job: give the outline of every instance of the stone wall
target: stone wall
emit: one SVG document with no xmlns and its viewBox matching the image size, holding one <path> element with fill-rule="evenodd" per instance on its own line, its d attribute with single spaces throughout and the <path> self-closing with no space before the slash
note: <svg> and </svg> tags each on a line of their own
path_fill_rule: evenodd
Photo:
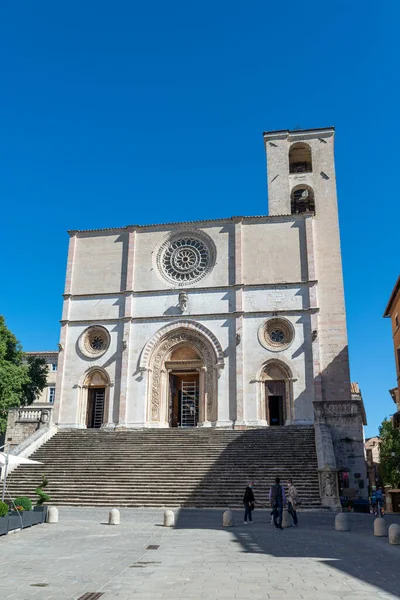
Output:
<svg viewBox="0 0 400 600">
<path fill-rule="evenodd" d="M 344 471 L 349 473 L 349 480 L 350 488 L 357 490 L 358 497 L 368 498 L 368 480 L 364 449 L 362 406 L 360 402 L 355 400 L 350 400 L 349 402 L 325 401 L 314 402 L 316 428 L 322 427 L 329 428 L 336 462 L 336 472 Z M 324 459 L 328 448 L 328 444 L 322 444 L 318 447 L 317 442 L 319 469 L 325 461 L 332 467 L 332 452 L 329 453 L 329 461 Z"/>
<path fill-rule="evenodd" d="M 44 427 L 48 427 L 51 422 L 51 417 L 52 407 L 47 405 L 45 406 L 34 405 L 9 410 L 8 415 L 7 426 L 5 438 L 5 443 L 12 449 L 23 442 L 38 430 Z"/>
</svg>

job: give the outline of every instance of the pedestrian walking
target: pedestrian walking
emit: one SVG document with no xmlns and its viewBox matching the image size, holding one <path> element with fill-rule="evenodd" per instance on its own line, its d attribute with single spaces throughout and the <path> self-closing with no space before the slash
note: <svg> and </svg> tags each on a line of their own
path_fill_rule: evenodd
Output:
<svg viewBox="0 0 400 600">
<path fill-rule="evenodd" d="M 371 497 L 371 501 L 372 511 L 375 516 L 377 515 L 377 491 L 375 486 L 373 486 L 372 489 Z"/>
<path fill-rule="evenodd" d="M 376 492 L 376 496 L 377 516 L 382 518 L 383 514 L 383 503 L 384 505 L 383 498 L 383 492 L 382 487 L 378 487 L 377 491 Z"/>
<path fill-rule="evenodd" d="M 297 507 L 298 507 L 300 503 L 297 491 L 293 483 L 292 479 L 288 479 L 288 488 L 287 499 L 288 511 L 292 518 L 294 526 L 297 527 L 298 525 Z"/>
<path fill-rule="evenodd" d="M 253 482 L 249 482 L 246 487 L 243 498 L 244 510 L 244 524 L 252 523 L 252 511 L 254 510 L 255 500 L 253 489 Z"/>
<path fill-rule="evenodd" d="M 273 519 L 275 528 L 282 530 L 282 517 L 283 509 L 286 504 L 286 498 L 284 489 L 282 485 L 280 485 L 280 479 L 278 476 L 275 480 L 275 484 L 271 486 L 269 494 L 269 498 L 273 512 Z"/>
</svg>

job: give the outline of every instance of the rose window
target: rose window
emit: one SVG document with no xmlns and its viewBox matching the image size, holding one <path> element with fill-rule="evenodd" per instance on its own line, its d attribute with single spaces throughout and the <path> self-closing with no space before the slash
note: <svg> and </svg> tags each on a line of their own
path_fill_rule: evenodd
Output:
<svg viewBox="0 0 400 600">
<path fill-rule="evenodd" d="M 89 358 L 95 358 L 99 357 L 105 353 L 109 347 L 110 343 L 110 335 L 108 331 L 104 326 L 96 325 L 85 330 L 81 336 L 79 342 L 79 348 L 84 355 Z"/>
<path fill-rule="evenodd" d="M 184 237 L 170 240 L 160 248 L 160 252 L 159 261 L 162 273 L 169 281 L 176 282 L 183 284 L 187 282 L 194 282 L 206 275 L 210 268 L 211 258 L 211 252 L 209 247 L 206 242 L 199 238 L 191 237 Z"/>
</svg>

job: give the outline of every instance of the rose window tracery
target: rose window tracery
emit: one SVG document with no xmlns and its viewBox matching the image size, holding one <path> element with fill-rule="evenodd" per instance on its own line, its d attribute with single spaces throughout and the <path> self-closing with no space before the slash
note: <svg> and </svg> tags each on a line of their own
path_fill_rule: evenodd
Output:
<svg viewBox="0 0 400 600">
<path fill-rule="evenodd" d="M 214 258 L 214 253 L 211 241 L 208 241 L 208 237 L 199 232 L 190 232 L 191 235 L 176 235 L 169 238 L 159 249 L 157 255 L 157 267 L 160 275 L 169 282 L 180 285 L 184 285 L 188 283 L 194 283 L 204 277 L 212 269 Z"/>
<path fill-rule="evenodd" d="M 103 336 L 95 335 L 90 341 L 90 345 L 93 350 L 96 351 L 101 351 L 103 348 L 105 344 L 105 340 Z"/>
</svg>

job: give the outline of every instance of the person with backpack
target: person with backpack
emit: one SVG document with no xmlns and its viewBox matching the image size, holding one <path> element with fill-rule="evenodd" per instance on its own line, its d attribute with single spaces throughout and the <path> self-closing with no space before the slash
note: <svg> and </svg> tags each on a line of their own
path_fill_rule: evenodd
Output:
<svg viewBox="0 0 400 600">
<path fill-rule="evenodd" d="M 253 489 L 253 482 L 249 482 L 246 487 L 245 492 L 243 497 L 244 511 L 244 524 L 252 523 L 252 511 L 254 510 L 255 500 Z"/>
<path fill-rule="evenodd" d="M 275 480 L 275 484 L 271 486 L 269 494 L 269 498 L 273 512 L 273 517 L 274 525 L 276 529 L 282 530 L 282 519 L 283 509 L 286 504 L 286 498 L 284 488 L 280 484 L 280 479 L 278 476 Z"/>
<path fill-rule="evenodd" d="M 292 479 L 288 479 L 288 511 L 292 518 L 294 526 L 297 527 L 298 525 L 298 520 L 296 508 L 300 503 L 298 496 L 297 491 L 293 483 Z"/>
</svg>

